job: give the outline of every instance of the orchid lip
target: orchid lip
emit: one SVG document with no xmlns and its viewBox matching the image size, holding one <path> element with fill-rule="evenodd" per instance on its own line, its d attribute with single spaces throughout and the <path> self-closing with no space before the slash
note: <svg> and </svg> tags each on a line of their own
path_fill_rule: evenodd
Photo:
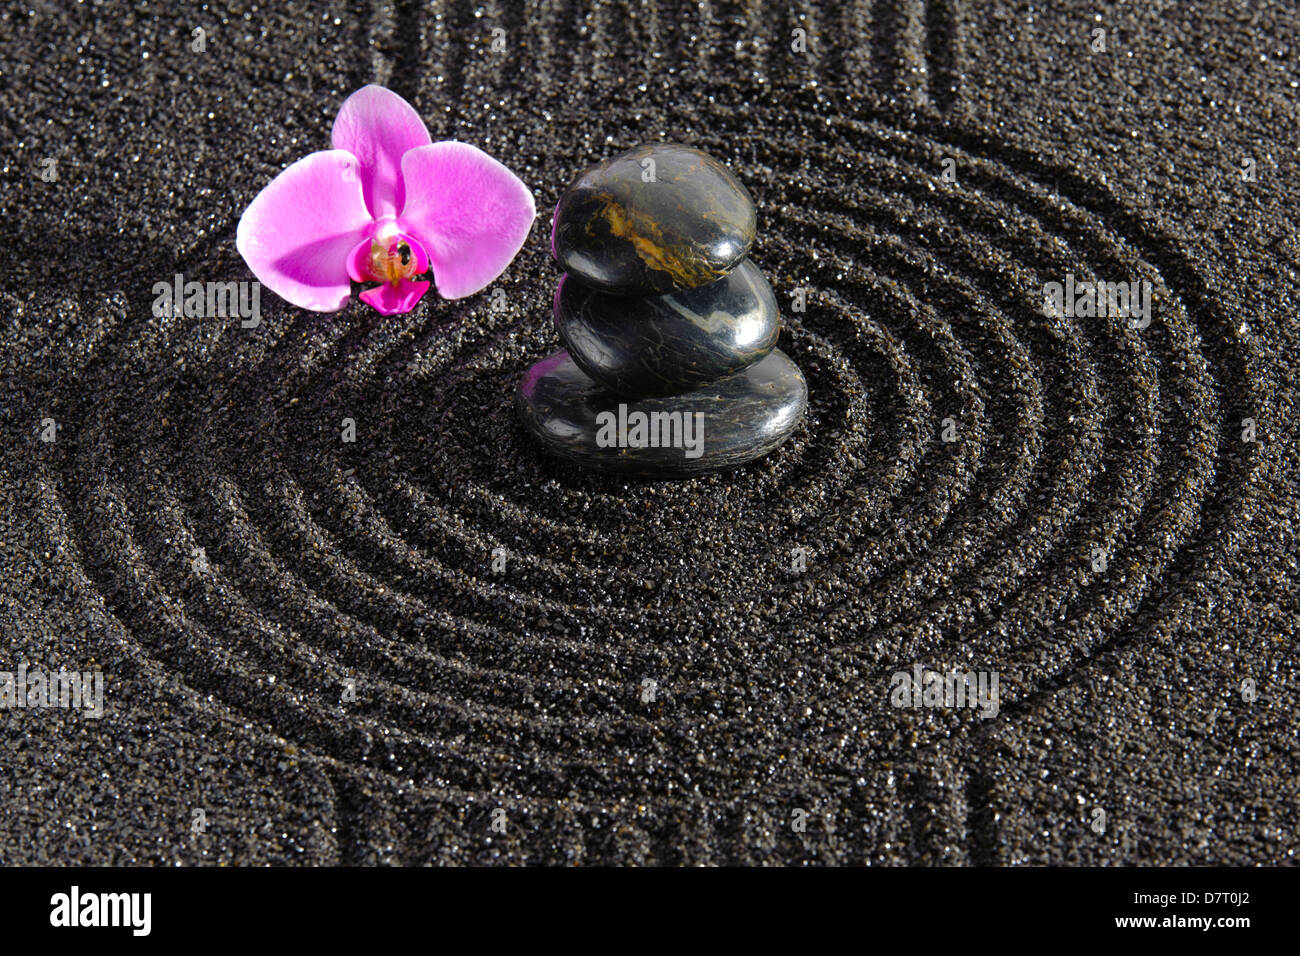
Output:
<svg viewBox="0 0 1300 956">
<path fill-rule="evenodd" d="M 422 244 L 414 238 L 388 226 L 382 226 L 375 234 L 356 245 L 348 258 L 348 274 L 353 281 L 369 285 L 358 297 L 384 315 L 409 312 L 431 286 L 431 271 L 429 258 Z"/>
</svg>

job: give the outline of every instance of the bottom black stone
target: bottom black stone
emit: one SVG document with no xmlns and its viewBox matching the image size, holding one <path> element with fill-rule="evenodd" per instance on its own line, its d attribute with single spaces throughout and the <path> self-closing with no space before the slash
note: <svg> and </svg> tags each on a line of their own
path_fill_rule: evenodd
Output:
<svg viewBox="0 0 1300 956">
<path fill-rule="evenodd" d="M 550 453 L 581 467 L 647 477 L 687 475 L 740 465 L 768 454 L 789 438 L 807 406 L 807 385 L 799 368 L 783 353 L 776 349 L 758 363 L 738 373 L 690 392 L 661 397 L 629 398 L 608 392 L 578 368 L 566 350 L 558 352 L 530 367 L 516 393 L 516 405 L 524 425 Z"/>
</svg>

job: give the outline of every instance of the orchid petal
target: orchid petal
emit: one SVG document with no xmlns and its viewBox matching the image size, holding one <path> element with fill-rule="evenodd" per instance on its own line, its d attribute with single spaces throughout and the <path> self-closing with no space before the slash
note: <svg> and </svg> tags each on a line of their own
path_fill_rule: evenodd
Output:
<svg viewBox="0 0 1300 956">
<path fill-rule="evenodd" d="M 319 311 L 338 311 L 348 304 L 351 289 L 347 269 L 348 254 L 373 227 L 357 173 L 357 158 L 343 149 L 314 152 L 286 168 L 256 196 L 244 212 L 237 227 L 236 244 L 241 255 L 261 283 L 282 298 L 299 307 Z"/>
<path fill-rule="evenodd" d="M 430 257 L 439 294 L 451 300 L 481 291 L 504 271 L 523 245 L 535 218 L 534 198 L 524 183 L 503 165 L 474 146 L 456 141 L 445 141 L 409 150 L 402 158 L 402 176 L 407 186 L 406 202 L 399 217 L 398 228 L 418 239 Z"/>
<path fill-rule="evenodd" d="M 402 173 L 402 157 L 409 150 L 431 144 L 431 138 L 424 123 L 413 107 L 397 94 L 381 86 L 368 85 L 353 93 L 341 106 L 333 124 L 332 139 L 333 148 L 348 150 L 358 158 L 365 202 L 376 220 L 394 216 L 404 207 L 405 195 Z"/>
</svg>

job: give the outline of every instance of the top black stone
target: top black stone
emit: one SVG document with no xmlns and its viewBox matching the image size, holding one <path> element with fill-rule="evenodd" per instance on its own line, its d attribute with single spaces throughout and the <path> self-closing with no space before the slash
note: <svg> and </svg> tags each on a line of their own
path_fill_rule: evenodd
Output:
<svg viewBox="0 0 1300 956">
<path fill-rule="evenodd" d="M 653 295 L 699 286 L 721 277 L 747 256 L 755 235 L 757 210 L 747 190 L 726 167 L 702 151 L 676 144 L 644 144 L 584 171 L 562 196 L 554 213 L 552 251 L 563 268 L 593 287 L 620 295 Z"/>
</svg>

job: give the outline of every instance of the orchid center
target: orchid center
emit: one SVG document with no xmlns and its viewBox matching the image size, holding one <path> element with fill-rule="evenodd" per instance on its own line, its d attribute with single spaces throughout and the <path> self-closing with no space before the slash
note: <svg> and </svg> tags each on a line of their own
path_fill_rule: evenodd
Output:
<svg viewBox="0 0 1300 956">
<path fill-rule="evenodd" d="M 420 264 L 410 242 L 400 236 L 387 240 L 372 240 L 367 263 L 368 277 L 374 281 L 389 283 L 396 288 L 403 280 L 410 279 L 421 273 Z"/>
<path fill-rule="evenodd" d="M 353 280 L 365 283 L 373 282 L 379 284 L 360 293 L 360 298 L 384 314 L 392 314 L 410 311 L 430 286 L 429 280 L 416 278 L 426 275 L 430 268 L 430 260 L 422 245 L 414 238 L 381 225 L 381 233 L 364 240 L 354 248 L 348 259 L 348 274 Z"/>
</svg>

